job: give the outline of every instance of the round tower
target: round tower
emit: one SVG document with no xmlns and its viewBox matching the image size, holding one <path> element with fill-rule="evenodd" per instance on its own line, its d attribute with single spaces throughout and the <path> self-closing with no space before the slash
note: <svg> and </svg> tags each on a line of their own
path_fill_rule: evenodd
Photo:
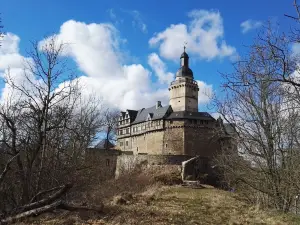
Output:
<svg viewBox="0 0 300 225">
<path fill-rule="evenodd" d="M 174 112 L 175 111 L 185 111 L 198 112 L 198 94 L 199 90 L 197 82 L 194 80 L 192 71 L 189 67 L 189 57 L 185 50 L 184 46 L 184 51 L 181 55 L 180 60 L 180 67 L 177 72 L 175 81 L 171 82 L 169 89 L 170 95 L 170 104 Z"/>
</svg>

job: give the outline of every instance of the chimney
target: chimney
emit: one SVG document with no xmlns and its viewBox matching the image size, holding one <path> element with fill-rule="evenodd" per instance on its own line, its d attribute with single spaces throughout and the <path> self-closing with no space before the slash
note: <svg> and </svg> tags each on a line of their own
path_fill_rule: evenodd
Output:
<svg viewBox="0 0 300 225">
<path fill-rule="evenodd" d="M 157 101 L 156 104 L 156 109 L 160 108 L 161 106 L 162 108 L 161 101 Z"/>
</svg>

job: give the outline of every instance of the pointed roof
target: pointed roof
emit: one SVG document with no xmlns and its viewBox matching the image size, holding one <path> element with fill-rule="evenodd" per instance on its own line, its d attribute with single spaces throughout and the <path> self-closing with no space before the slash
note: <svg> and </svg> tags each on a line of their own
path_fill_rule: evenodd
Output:
<svg viewBox="0 0 300 225">
<path fill-rule="evenodd" d="M 176 77 L 189 77 L 193 78 L 193 73 L 191 69 L 189 67 L 189 57 L 185 50 L 185 46 L 184 49 L 184 51 L 181 55 L 180 59 L 181 61 L 181 65 L 180 63 L 181 67 L 178 70 L 176 74 Z"/>
<path fill-rule="evenodd" d="M 106 149 L 108 146 L 108 149 L 115 147 L 116 146 L 109 141 L 110 140 L 104 139 L 102 140 L 96 144 L 94 148 L 102 149 Z"/>
<path fill-rule="evenodd" d="M 133 123 L 134 124 L 136 124 L 142 122 L 147 121 L 147 119 L 149 115 L 152 116 L 151 119 L 154 120 L 165 118 L 167 116 L 167 112 L 172 108 L 168 105 L 163 107 L 156 107 L 156 104 L 155 106 L 148 108 L 143 108 L 139 110 L 138 111 L 136 118 Z"/>
</svg>

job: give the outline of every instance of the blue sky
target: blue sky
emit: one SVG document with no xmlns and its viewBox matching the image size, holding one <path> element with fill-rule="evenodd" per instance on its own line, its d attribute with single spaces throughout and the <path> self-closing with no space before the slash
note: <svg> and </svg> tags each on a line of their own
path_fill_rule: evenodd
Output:
<svg viewBox="0 0 300 225">
<path fill-rule="evenodd" d="M 242 55 L 246 51 L 244 45 L 248 45 L 263 22 L 269 19 L 278 22 L 282 31 L 287 31 L 292 21 L 283 14 L 295 14 L 292 0 L 281 1 L 277 0 L 227 1 L 221 0 L 201 1 L 197 0 L 173 1 L 168 0 L 152 1 L 128 0 L 124 1 L 108 0 L 62 1 L 54 0 L 50 1 L 34 0 L 1 0 L 0 7 L 5 32 L 11 33 L 4 40 L 3 44 L 8 43 L 9 49 L 0 51 L 0 73 L 4 74 L 7 67 L 21 69 L 20 58 L 24 56 L 30 40 L 42 41 L 45 36 L 53 33 L 58 34 L 63 41 L 71 42 L 79 46 L 71 49 L 68 55 L 73 61 L 78 70 L 80 75 L 85 76 L 84 82 L 87 90 L 93 89 L 101 97 L 111 105 L 121 108 L 139 108 L 153 105 L 158 100 L 162 100 L 166 105 L 168 100 L 167 86 L 169 82 L 178 68 L 180 52 L 179 48 L 183 49 L 184 42 L 188 41 L 187 50 L 190 56 L 191 64 L 195 79 L 199 81 L 200 89 L 205 90 L 205 94 L 200 93 L 199 98 L 200 109 L 203 110 L 209 101 L 207 97 L 213 91 L 220 95 L 221 77 L 218 72 L 230 72 L 232 60 L 236 55 Z M 2 82 L 1 87 L 3 96 L 5 88 Z M 100 44 L 96 41 L 105 43 Z"/>
</svg>

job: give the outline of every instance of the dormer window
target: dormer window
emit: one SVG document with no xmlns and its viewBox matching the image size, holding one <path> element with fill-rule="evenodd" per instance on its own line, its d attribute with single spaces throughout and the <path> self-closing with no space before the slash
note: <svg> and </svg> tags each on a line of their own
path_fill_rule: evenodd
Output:
<svg viewBox="0 0 300 225">
<path fill-rule="evenodd" d="M 147 120 L 146 118 L 147 121 L 151 121 L 153 116 L 152 112 L 151 114 L 150 112 L 147 116 Z"/>
</svg>

